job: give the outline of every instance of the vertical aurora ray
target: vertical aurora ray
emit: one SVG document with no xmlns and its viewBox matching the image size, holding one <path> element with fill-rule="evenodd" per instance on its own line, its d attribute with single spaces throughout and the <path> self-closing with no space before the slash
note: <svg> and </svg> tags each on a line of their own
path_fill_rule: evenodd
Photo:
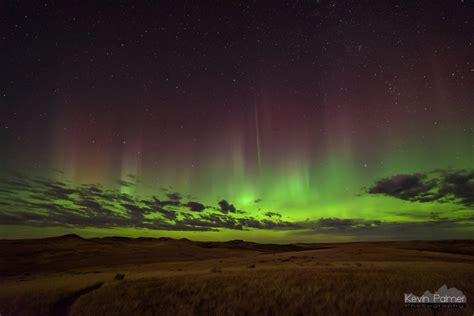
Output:
<svg viewBox="0 0 474 316">
<path fill-rule="evenodd" d="M 261 168 L 261 157 L 260 138 L 260 131 L 258 115 L 258 110 L 256 98 L 255 96 L 254 105 L 254 109 L 255 129 L 255 139 L 256 145 L 257 159 L 259 171 Z"/>
</svg>

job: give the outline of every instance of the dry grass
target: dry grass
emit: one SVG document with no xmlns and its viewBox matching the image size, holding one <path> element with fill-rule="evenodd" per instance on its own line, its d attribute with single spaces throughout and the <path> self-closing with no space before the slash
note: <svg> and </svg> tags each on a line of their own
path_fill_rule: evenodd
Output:
<svg viewBox="0 0 474 316">
<path fill-rule="evenodd" d="M 220 248 L 201 248 L 181 242 L 158 243 L 156 247 L 165 251 L 158 255 L 148 256 L 141 262 L 138 257 L 130 259 L 130 253 L 135 249 L 138 254 L 155 249 L 152 242 L 146 241 L 143 245 L 137 242 L 128 246 L 127 258 L 121 262 L 118 250 L 105 248 L 102 242 L 97 249 L 85 242 L 85 249 L 77 248 L 77 253 L 102 250 L 114 254 L 112 263 L 108 254 L 103 254 L 101 259 L 84 257 L 58 257 L 58 262 L 50 259 L 57 255 L 53 246 L 35 253 L 40 263 L 30 262 L 31 269 L 21 269 L 11 266 L 4 269 L 10 273 L 0 279 L 0 312 L 1 316 L 12 315 L 190 315 L 197 314 L 220 315 L 433 315 L 431 310 L 408 310 L 403 308 L 403 293 L 410 292 L 420 294 L 427 290 L 434 291 L 444 284 L 461 289 L 468 297 L 468 307 L 463 310 L 442 310 L 439 314 L 472 315 L 474 310 L 474 257 L 466 252 L 466 244 L 462 243 L 462 254 L 454 248 L 449 249 L 451 253 L 426 251 L 426 244 L 421 252 L 413 242 L 403 249 L 404 244 L 347 244 L 313 250 L 290 252 L 275 252 Z M 67 244 L 59 244 L 62 249 L 69 252 Z M 178 261 L 171 261 L 180 253 L 184 254 Z M 435 243 L 429 243 L 430 250 L 435 250 Z M 10 256 L 15 256 L 16 250 L 10 249 Z M 162 253 L 172 253 L 171 257 L 167 257 Z M 40 267 L 47 267 L 46 271 L 42 273 Z M 80 265 L 76 262 L 78 258 L 82 258 Z M 25 248 L 17 250 L 27 253 Z M 24 267 L 30 267 L 23 261 Z"/>
<path fill-rule="evenodd" d="M 396 315 L 432 315 L 431 310 L 404 310 L 402 302 L 404 293 L 410 290 L 420 294 L 427 289 L 437 289 L 441 284 L 455 285 L 469 293 L 474 293 L 472 265 L 452 265 L 454 273 L 447 273 L 445 265 L 432 265 L 427 269 L 420 266 L 412 267 L 404 264 L 378 265 L 366 264 L 365 268 L 356 267 L 293 268 L 227 272 L 220 274 L 201 274 L 193 276 L 179 276 L 131 281 L 106 286 L 92 293 L 79 298 L 72 308 L 72 315 L 112 314 L 117 315 L 190 315 L 194 314 L 217 315 Z M 466 315 L 472 315 L 472 305 L 464 311 Z M 472 295 L 467 301 L 473 301 Z"/>
</svg>

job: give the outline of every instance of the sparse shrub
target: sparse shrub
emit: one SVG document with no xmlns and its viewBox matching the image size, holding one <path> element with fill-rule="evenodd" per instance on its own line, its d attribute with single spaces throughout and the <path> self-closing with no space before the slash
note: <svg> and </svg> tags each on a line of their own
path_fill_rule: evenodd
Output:
<svg viewBox="0 0 474 316">
<path fill-rule="evenodd" d="M 251 268 L 255 268 L 255 264 L 252 264 L 248 267 Z"/>
<path fill-rule="evenodd" d="M 222 268 L 220 267 L 212 267 L 210 271 L 212 273 L 220 273 L 222 272 Z"/>
<path fill-rule="evenodd" d="M 125 278 L 125 274 L 122 274 L 118 273 L 114 276 L 114 280 L 123 280 Z"/>
</svg>

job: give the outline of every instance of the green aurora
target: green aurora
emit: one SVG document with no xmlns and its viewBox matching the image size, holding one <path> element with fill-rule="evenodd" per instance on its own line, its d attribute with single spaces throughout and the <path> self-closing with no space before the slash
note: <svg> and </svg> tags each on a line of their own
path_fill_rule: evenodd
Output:
<svg viewBox="0 0 474 316">
<path fill-rule="evenodd" d="M 86 236 L 169 236 L 177 238 L 212 240 L 244 239 L 263 242 L 336 241 L 403 239 L 426 239 L 471 238 L 474 228 L 472 194 L 474 186 L 472 147 L 456 145 L 447 150 L 450 142 L 429 150 L 416 146 L 404 152 L 418 159 L 405 159 L 407 154 L 396 152 L 359 165 L 349 152 L 334 152 L 318 163 L 294 162 L 281 166 L 262 167 L 258 172 L 247 173 L 243 159 L 234 163 L 234 168 L 216 163 L 205 172 L 181 170 L 181 174 L 163 175 L 164 182 L 155 179 L 155 174 L 132 174 L 127 169 L 120 172 L 124 175 L 112 181 L 78 181 L 63 171 L 52 170 L 41 176 L 35 176 L 4 174 L 1 194 L 3 221 L 8 225 L 3 225 L 1 231 L 4 238 L 22 238 L 57 235 L 73 232 Z M 442 173 L 462 174 L 467 179 L 465 183 L 467 197 L 456 195 L 454 188 L 442 198 L 436 197 L 423 201 L 416 196 L 404 198 L 388 192 L 375 194 L 369 190 L 379 181 L 398 175 L 421 175 L 419 179 L 438 179 L 439 183 L 427 191 L 430 195 L 442 190 Z M 90 218 L 84 223 L 76 219 L 50 220 L 55 214 L 72 212 Z M 90 187 L 104 190 L 103 196 L 78 193 L 80 189 Z M 102 219 L 105 210 L 118 214 L 124 220 Z M 234 206 L 236 211 L 222 210 L 218 203 L 223 200 Z M 202 205 L 205 209 L 194 212 L 188 206 L 189 200 Z M 411 187 L 395 189 L 400 191 L 415 189 L 420 185 L 416 183 Z M 57 197 L 56 188 L 64 188 L 64 195 Z M 142 213 L 143 220 L 135 222 L 136 212 Z M 21 215 L 24 211 L 45 217 Z M 98 207 L 104 209 L 91 212 L 87 207 Z M 149 204 L 158 199 L 162 204 Z M 245 225 L 247 220 L 253 220 L 251 224 Z M 435 148 L 443 148 L 440 154 Z"/>
<path fill-rule="evenodd" d="M 100 5 L 65 5 L 41 6 L 28 12 L 9 4 L 9 15 L 0 23 L 6 31 L 2 38 L 0 88 L 0 238 L 25 238 L 75 233 L 85 236 L 166 236 L 204 240 L 242 239 L 261 242 L 287 242 L 472 238 L 474 234 L 474 53 L 471 3 L 400 3 L 395 6 L 352 4 L 350 15 L 346 7 L 327 0 L 301 3 L 275 3 L 272 9 L 261 3 L 224 2 L 218 5 L 194 4 L 180 8 L 174 4 L 137 4 L 133 15 L 118 4 Z"/>
</svg>

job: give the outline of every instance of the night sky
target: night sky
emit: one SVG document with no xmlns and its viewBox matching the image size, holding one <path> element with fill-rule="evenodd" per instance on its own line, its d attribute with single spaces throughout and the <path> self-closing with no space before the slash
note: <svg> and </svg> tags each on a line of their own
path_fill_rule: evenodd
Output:
<svg viewBox="0 0 474 316">
<path fill-rule="evenodd" d="M 269 242 L 474 238 L 474 1 L 344 1 L 310 0 L 306 1 L 164 1 L 62 1 L 0 1 L 0 238 L 24 238 L 76 233 L 85 236 L 167 236 L 207 240 L 242 239 Z"/>
</svg>

